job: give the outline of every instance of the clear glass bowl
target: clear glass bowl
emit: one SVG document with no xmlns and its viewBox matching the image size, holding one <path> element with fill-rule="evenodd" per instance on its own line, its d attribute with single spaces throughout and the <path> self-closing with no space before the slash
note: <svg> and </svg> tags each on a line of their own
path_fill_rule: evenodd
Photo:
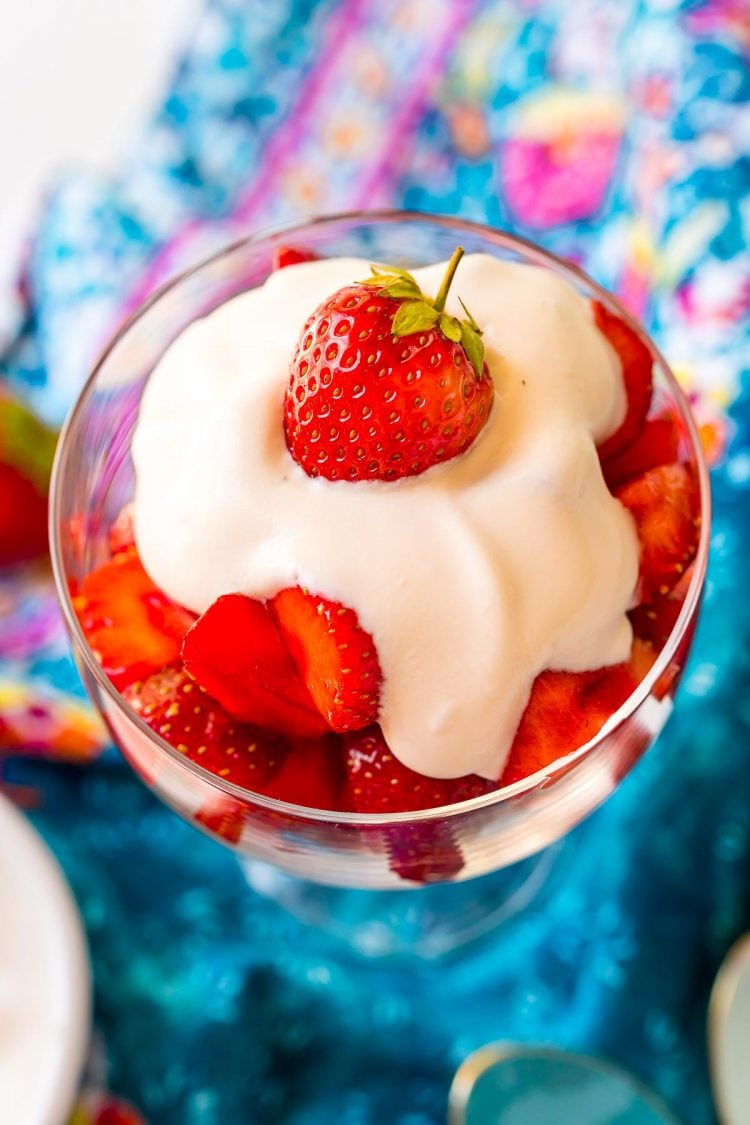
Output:
<svg viewBox="0 0 750 1125">
<path fill-rule="evenodd" d="M 658 350 L 617 301 L 576 268 L 523 240 L 475 223 L 401 212 L 331 216 L 240 241 L 164 286 L 122 327 L 97 364 L 65 426 L 57 454 L 51 494 L 51 546 L 55 578 L 77 662 L 87 688 L 121 750 L 141 779 L 176 811 L 244 856 L 323 885 L 359 888 L 397 888 L 432 881 L 462 881 L 518 863 L 558 839 L 607 798 L 656 737 L 666 721 L 690 645 L 705 576 L 709 530 L 709 486 L 698 437 L 686 400 Z M 677 623 L 651 672 L 596 738 L 548 768 L 487 796 L 434 810 L 393 815 L 337 813 L 292 805 L 238 788 L 188 760 L 144 724 L 103 674 L 76 619 L 70 596 L 85 575 L 107 557 L 107 530 L 134 490 L 130 446 L 141 396 L 150 374 L 167 347 L 188 324 L 239 293 L 262 282 L 270 272 L 276 247 L 285 244 L 326 256 L 356 255 L 375 261 L 416 265 L 449 257 L 456 245 L 557 271 L 585 295 L 596 298 L 630 323 L 654 354 L 655 408 L 669 408 L 679 421 L 685 458 L 694 462 L 700 486 L 702 526 L 693 577 Z"/>
</svg>

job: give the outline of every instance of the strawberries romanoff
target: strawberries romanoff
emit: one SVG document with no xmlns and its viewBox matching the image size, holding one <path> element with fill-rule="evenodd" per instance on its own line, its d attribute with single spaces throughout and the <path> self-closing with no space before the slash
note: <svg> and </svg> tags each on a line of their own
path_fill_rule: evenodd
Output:
<svg viewBox="0 0 750 1125">
<path fill-rule="evenodd" d="M 393 756 L 378 724 L 383 676 L 374 640 L 362 626 L 355 609 L 298 586 L 287 586 L 265 601 L 229 591 L 198 617 L 171 601 L 149 578 L 139 560 L 129 506 L 114 523 L 109 536 L 110 559 L 87 576 L 73 599 L 82 627 L 103 668 L 146 724 L 188 758 L 237 786 L 311 807 L 386 814 L 434 808 L 478 797 L 544 769 L 592 739 L 648 672 L 676 620 L 686 592 L 699 534 L 699 487 L 692 467 L 682 461 L 679 422 L 668 410 L 652 415 L 652 354 L 629 324 L 595 301 L 593 319 L 619 358 L 628 403 L 623 423 L 598 449 L 602 472 L 609 489 L 631 514 L 641 547 L 637 605 L 630 613 L 636 639 L 628 662 L 579 674 L 547 669 L 537 677 L 502 776 L 491 781 L 475 776 L 440 781 L 411 771 Z M 279 416 L 290 454 L 310 477 L 323 477 L 341 487 L 362 480 L 394 481 L 421 473 L 466 451 L 479 435 L 491 412 L 495 388 L 484 358 L 480 329 L 466 309 L 462 319 L 445 314 L 445 303 L 462 251 L 457 249 L 435 299 L 427 298 L 407 270 L 376 267 L 371 278 L 336 291 L 313 312 L 301 331 Z M 394 870 L 416 879 L 447 877 L 461 866 L 451 837 L 435 851 L 434 840 L 400 834 L 394 844 Z M 282 245 L 276 251 L 276 267 L 297 266 L 314 256 Z M 223 834 L 237 840 L 242 818 L 208 810 L 202 821 L 231 825 Z"/>
</svg>

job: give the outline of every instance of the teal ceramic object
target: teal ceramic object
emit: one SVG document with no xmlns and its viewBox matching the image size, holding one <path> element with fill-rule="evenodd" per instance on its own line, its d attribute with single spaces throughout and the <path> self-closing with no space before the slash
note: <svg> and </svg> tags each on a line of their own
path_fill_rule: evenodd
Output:
<svg viewBox="0 0 750 1125">
<path fill-rule="evenodd" d="M 677 1120 L 666 1107 L 631 1075 L 610 1063 L 549 1049 L 497 1044 L 483 1048 L 468 1057 L 457 1072 L 451 1089 L 449 1125 L 552 1125 L 640 1125 L 678 1125 Z"/>
</svg>

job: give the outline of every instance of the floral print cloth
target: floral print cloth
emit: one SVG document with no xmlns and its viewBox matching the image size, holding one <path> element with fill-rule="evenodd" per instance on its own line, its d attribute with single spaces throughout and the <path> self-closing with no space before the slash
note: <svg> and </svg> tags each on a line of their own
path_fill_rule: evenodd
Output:
<svg viewBox="0 0 750 1125">
<path fill-rule="evenodd" d="M 96 1021 L 107 1042 L 110 1086 L 132 1100 L 153 1125 L 210 1125 L 221 1122 L 442 1122 L 451 1072 L 471 1048 L 501 1038 L 540 1040 L 619 1059 L 657 1087 L 688 1125 L 713 1122 L 704 1048 L 705 1002 L 719 960 L 750 920 L 750 604 L 744 584 L 750 547 L 750 207 L 750 19 L 746 0 L 284 0 L 214 0 L 205 5 L 156 116 L 114 179 L 72 174 L 52 185 L 20 269 L 16 327 L 2 357 L 3 376 L 53 425 L 62 421 L 96 352 L 124 315 L 169 275 L 244 232 L 316 212 L 393 205 L 469 217 L 512 229 L 582 263 L 600 282 L 619 292 L 653 332 L 692 399 L 713 468 L 715 512 L 711 567 L 703 617 L 675 714 L 663 738 L 610 801 L 566 842 L 566 876 L 514 938 L 455 962 L 354 973 L 319 936 L 249 892 L 232 858 L 156 804 L 119 761 L 83 698 L 45 572 L 4 576 L 0 582 L 0 752 L 6 775 L 66 868 L 86 921 L 96 976 Z M 76 1120 L 95 1120 L 90 1095 Z"/>
</svg>

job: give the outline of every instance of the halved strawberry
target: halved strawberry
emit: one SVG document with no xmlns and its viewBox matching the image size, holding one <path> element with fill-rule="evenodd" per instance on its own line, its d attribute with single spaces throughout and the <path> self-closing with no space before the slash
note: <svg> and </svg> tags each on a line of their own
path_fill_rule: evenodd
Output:
<svg viewBox="0 0 750 1125">
<path fill-rule="evenodd" d="M 361 729 L 377 719 L 382 676 L 373 638 L 360 626 L 356 613 L 338 603 L 315 595 L 296 586 L 279 592 L 269 604 L 290 654 L 319 711 L 333 730 L 343 732 Z"/>
<path fill-rule="evenodd" d="M 256 791 L 262 791 L 281 764 L 289 749 L 289 742 L 282 736 L 236 720 L 177 664 L 155 673 L 142 682 L 131 684 L 122 694 L 147 725 L 187 757 L 219 777 L 244 788 Z"/>
<path fill-rule="evenodd" d="M 658 466 L 675 462 L 678 456 L 680 437 L 679 429 L 675 417 L 671 414 L 666 412 L 646 422 L 641 432 L 628 447 L 601 463 L 604 478 L 609 488 L 613 489 L 632 477 Z"/>
<path fill-rule="evenodd" d="M 338 810 L 341 806 L 341 789 L 343 781 L 343 766 L 339 739 L 332 734 L 322 738 L 310 740 L 294 740 L 290 752 L 263 791 L 267 796 L 315 809 Z"/>
<path fill-rule="evenodd" d="M 590 672 L 576 673 L 546 671 L 537 676 L 501 778 L 501 785 L 509 785 L 552 764 L 559 758 L 571 753 L 594 737 L 610 717 L 624 703 L 653 664 L 656 655 L 650 645 L 635 640 L 628 662 Z"/>
<path fill-rule="evenodd" d="M 649 602 L 669 592 L 676 584 L 694 557 L 697 548 L 699 521 L 699 494 L 697 481 L 693 471 L 688 465 L 673 463 L 654 468 L 627 482 L 615 491 L 615 495 L 631 513 L 635 521 L 641 550 L 640 575 L 640 602 Z"/>
<path fill-rule="evenodd" d="M 281 245 L 275 248 L 273 258 L 273 270 L 281 269 L 299 263 L 318 260 L 319 256 L 311 251 L 287 245 Z"/>
<path fill-rule="evenodd" d="M 390 813 L 428 809 L 468 800 L 498 788 L 496 783 L 475 775 L 468 775 L 454 779 L 435 779 L 424 776 L 406 767 L 393 756 L 379 727 L 375 725 L 365 730 L 346 735 L 343 740 L 347 778 L 345 796 L 347 807 L 362 813 Z"/>
<path fill-rule="evenodd" d="M 675 586 L 666 595 L 656 598 L 653 602 L 636 607 L 629 614 L 635 636 L 650 643 L 658 650 L 664 645 L 675 625 L 689 588 L 695 566 L 691 564 L 685 571 Z"/>
<path fill-rule="evenodd" d="M 126 550 L 135 545 L 134 526 L 134 505 L 132 502 L 125 505 L 121 510 L 110 528 L 107 539 L 110 554 L 114 555 Z"/>
<path fill-rule="evenodd" d="M 615 350 L 620 360 L 627 401 L 626 415 L 618 430 L 599 446 L 600 459 L 604 462 L 630 444 L 639 434 L 647 417 L 652 395 L 652 371 L 653 363 L 650 351 L 632 329 L 618 316 L 612 313 L 599 302 L 593 301 L 593 308 L 596 324 Z"/>
<path fill-rule="evenodd" d="M 230 845 L 235 845 L 239 843 L 241 837 L 247 811 L 245 803 L 222 794 L 200 808 L 194 815 L 194 820 L 205 828 L 212 834 L 217 836 Z"/>
<path fill-rule="evenodd" d="M 120 690 L 137 680 L 141 680 L 178 658 L 183 637 L 196 616 L 172 601 L 154 584 L 145 571 L 134 547 L 129 547 L 85 577 L 72 603 L 89 643 L 106 674 Z"/>
<path fill-rule="evenodd" d="M 313 737 L 325 733 L 329 728 L 317 708 L 284 643 L 266 603 L 238 594 L 228 594 L 217 599 L 189 630 L 182 645 L 182 657 L 189 674 L 233 715 L 245 721 L 300 737 Z"/>
<path fill-rule="evenodd" d="M 464 867 L 463 854 L 452 825 L 448 821 L 422 824 L 400 824 L 385 829 L 386 844 L 389 855 L 389 867 L 402 879 L 423 884 L 445 881 L 454 878 Z"/>
<path fill-rule="evenodd" d="M 534 681 L 530 698 L 522 717 L 505 767 L 500 780 L 502 785 L 509 785 L 549 765 L 560 757 L 571 752 L 591 738 L 600 727 L 594 724 L 582 705 L 584 689 L 591 680 L 592 674 L 544 671 Z"/>
</svg>

